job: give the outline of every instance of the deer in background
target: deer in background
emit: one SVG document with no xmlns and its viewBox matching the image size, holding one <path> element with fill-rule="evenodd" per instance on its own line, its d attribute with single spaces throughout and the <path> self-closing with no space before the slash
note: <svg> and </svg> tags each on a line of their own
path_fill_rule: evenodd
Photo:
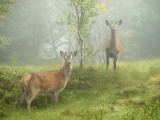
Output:
<svg viewBox="0 0 160 120">
<path fill-rule="evenodd" d="M 20 106 L 26 97 L 28 97 L 26 101 L 27 102 L 27 106 L 30 112 L 30 106 L 33 99 L 35 98 L 38 93 L 42 93 L 51 92 L 51 98 L 52 102 L 58 103 L 58 97 L 60 93 L 61 92 L 62 92 L 65 87 L 67 83 L 70 78 L 72 69 L 72 62 L 73 58 L 77 55 L 77 51 L 75 51 L 72 55 L 72 51 L 69 56 L 65 51 L 65 54 L 61 51 L 60 50 L 60 55 L 64 58 L 65 62 L 62 69 L 60 70 L 47 72 L 31 73 L 25 76 L 21 79 L 21 84 L 23 93 L 20 98 L 18 103 L 18 107 L 20 107 Z"/>
<path fill-rule="evenodd" d="M 109 57 L 113 58 L 114 59 L 113 64 L 114 62 L 114 72 L 116 69 L 116 64 L 118 56 L 118 54 L 119 54 L 121 50 L 121 46 L 119 40 L 116 35 L 117 30 L 118 26 L 122 24 L 122 20 L 121 20 L 118 22 L 113 23 L 112 21 L 110 22 L 109 23 L 106 19 L 106 23 L 109 27 L 110 25 L 111 30 L 111 34 L 110 39 L 109 37 L 105 45 L 106 58 L 107 64 L 106 69 L 108 69 L 109 61 Z"/>
</svg>

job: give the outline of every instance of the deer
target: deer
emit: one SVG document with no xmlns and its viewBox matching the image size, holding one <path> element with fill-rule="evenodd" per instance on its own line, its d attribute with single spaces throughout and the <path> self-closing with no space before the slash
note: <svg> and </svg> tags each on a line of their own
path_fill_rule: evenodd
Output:
<svg viewBox="0 0 160 120">
<path fill-rule="evenodd" d="M 26 100 L 28 109 L 30 112 L 30 108 L 32 100 L 35 98 L 38 93 L 51 93 L 51 99 L 52 103 L 58 104 L 58 98 L 59 94 L 63 91 L 67 83 L 70 78 L 72 69 L 72 62 L 73 58 L 77 55 L 77 51 L 75 51 L 72 55 L 72 51 L 68 56 L 66 51 L 64 54 L 61 50 L 60 53 L 60 54 L 64 59 L 65 61 L 63 66 L 61 70 L 45 72 L 31 73 L 27 75 L 24 76 L 21 80 L 21 84 L 23 93 L 19 99 L 18 104 L 18 108 L 19 108 L 26 97 L 28 97 Z"/>
<path fill-rule="evenodd" d="M 112 21 L 110 22 L 106 20 L 106 25 L 110 27 L 111 31 L 111 35 L 108 39 L 105 45 L 106 59 L 106 65 L 107 63 L 106 68 L 107 71 L 109 64 L 109 58 L 113 58 L 114 60 L 113 59 L 114 67 L 114 73 L 116 70 L 116 64 L 118 57 L 118 56 L 121 51 L 121 45 L 117 36 L 116 35 L 118 26 L 122 24 L 122 20 L 121 20 L 118 22 L 113 23 Z"/>
</svg>

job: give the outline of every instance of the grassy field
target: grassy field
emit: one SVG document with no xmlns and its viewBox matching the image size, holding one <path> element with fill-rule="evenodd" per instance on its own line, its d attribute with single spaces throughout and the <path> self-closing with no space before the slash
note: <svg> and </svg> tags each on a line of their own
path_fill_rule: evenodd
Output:
<svg viewBox="0 0 160 120">
<path fill-rule="evenodd" d="M 39 94 L 36 98 L 32 103 L 32 109 L 30 114 L 26 108 L 26 102 L 23 103 L 22 108 L 18 109 L 16 107 L 18 99 L 22 92 L 20 85 L 20 81 L 21 77 L 29 73 L 34 72 L 39 72 L 56 70 L 60 69 L 62 65 L 56 65 L 34 66 L 10 66 L 0 65 L 0 106 L 0 119 L 8 120 L 62 120 L 60 119 L 67 120 L 160 120 L 160 59 L 155 60 L 134 62 L 123 62 L 117 63 L 117 70 L 114 74 L 113 69 L 113 65 L 111 64 L 108 71 L 105 70 L 105 65 L 101 64 L 93 65 L 89 65 L 85 66 L 81 71 L 75 64 L 73 67 L 72 76 L 63 92 L 60 94 L 59 101 L 58 105 L 51 105 L 50 94 Z"/>
</svg>

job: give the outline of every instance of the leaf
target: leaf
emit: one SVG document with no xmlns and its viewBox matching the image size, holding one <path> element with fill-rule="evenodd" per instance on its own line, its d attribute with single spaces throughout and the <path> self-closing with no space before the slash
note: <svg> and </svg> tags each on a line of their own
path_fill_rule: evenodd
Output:
<svg viewBox="0 0 160 120">
<path fill-rule="evenodd" d="M 12 3 L 13 4 L 15 4 L 15 0 L 13 0 Z"/>
<path fill-rule="evenodd" d="M 99 10 L 100 9 L 99 5 L 95 5 L 96 9 Z"/>
<path fill-rule="evenodd" d="M 107 11 L 104 7 L 103 10 L 106 14 L 107 12 Z"/>
<path fill-rule="evenodd" d="M 0 17 L 3 19 L 5 19 L 5 16 L 3 15 Z"/>
<path fill-rule="evenodd" d="M 104 8 L 105 6 L 105 4 L 103 2 L 101 5 L 100 3 L 100 8 Z"/>
<path fill-rule="evenodd" d="M 70 29 L 69 32 L 73 32 L 76 33 L 78 32 L 74 29 Z"/>
<path fill-rule="evenodd" d="M 11 44 L 12 41 L 10 37 L 0 36 L 0 49 L 4 49 Z"/>
</svg>

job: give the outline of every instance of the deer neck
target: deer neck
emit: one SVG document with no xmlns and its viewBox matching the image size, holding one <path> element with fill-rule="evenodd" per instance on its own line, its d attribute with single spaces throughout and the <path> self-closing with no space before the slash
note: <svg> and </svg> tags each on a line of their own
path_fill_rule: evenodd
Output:
<svg viewBox="0 0 160 120">
<path fill-rule="evenodd" d="M 111 39 L 110 44 L 111 46 L 115 46 L 116 45 L 116 41 L 117 37 L 116 36 L 116 32 L 111 31 Z"/>
<path fill-rule="evenodd" d="M 69 65 L 65 63 L 62 69 L 63 74 L 64 73 L 65 79 L 67 82 L 70 78 L 72 69 L 72 65 L 70 63 Z"/>
</svg>

